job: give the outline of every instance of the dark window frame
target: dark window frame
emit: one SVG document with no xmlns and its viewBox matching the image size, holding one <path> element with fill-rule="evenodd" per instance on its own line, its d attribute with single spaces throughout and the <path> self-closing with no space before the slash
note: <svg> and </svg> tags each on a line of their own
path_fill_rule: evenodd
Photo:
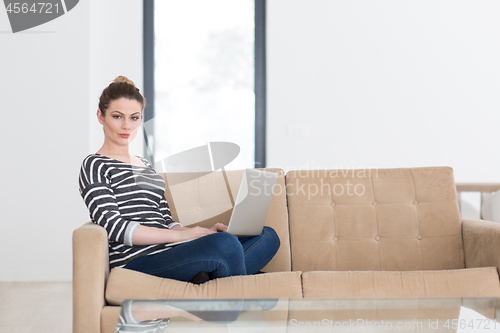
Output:
<svg viewBox="0 0 500 333">
<path fill-rule="evenodd" d="M 266 167 L 266 0 L 254 0 L 255 4 L 255 42 L 254 57 L 255 76 L 254 80 L 255 84 L 254 90 L 255 94 L 255 162 L 254 167 L 258 168 L 262 168 Z M 147 125 L 147 134 L 154 137 L 155 98 L 154 89 L 155 75 L 154 77 L 155 51 L 154 39 L 155 34 L 154 27 L 154 0 L 143 0 L 143 41 L 144 95 L 147 101 L 144 111 L 144 116 L 143 120 Z M 145 128 L 144 156 L 154 165 L 154 148 L 149 143 Z"/>
<path fill-rule="evenodd" d="M 254 62 L 255 70 L 255 124 L 255 167 L 266 168 L 266 0 L 255 0 L 255 64 Z"/>
<path fill-rule="evenodd" d="M 155 98 L 155 49 L 154 38 L 155 34 L 154 29 L 154 0 L 143 0 L 143 69 L 144 71 L 143 76 L 144 96 L 146 99 L 146 105 L 144 111 L 143 122 L 149 125 L 146 134 L 146 129 L 144 129 L 144 155 L 153 166 L 155 162 L 154 157 L 154 148 L 149 144 L 147 134 L 154 136 Z"/>
</svg>

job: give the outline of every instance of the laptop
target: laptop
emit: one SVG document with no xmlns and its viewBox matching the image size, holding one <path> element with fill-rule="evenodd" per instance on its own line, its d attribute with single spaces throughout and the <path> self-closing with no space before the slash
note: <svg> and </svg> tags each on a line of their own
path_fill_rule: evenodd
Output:
<svg viewBox="0 0 500 333">
<path fill-rule="evenodd" d="M 245 169 L 228 226 L 227 232 L 237 236 L 254 236 L 261 235 L 270 206 L 275 188 L 279 175 L 278 173 L 271 172 L 254 169 Z M 194 239 L 171 243 L 167 243 L 164 247 L 169 247 L 194 240 Z"/>
</svg>

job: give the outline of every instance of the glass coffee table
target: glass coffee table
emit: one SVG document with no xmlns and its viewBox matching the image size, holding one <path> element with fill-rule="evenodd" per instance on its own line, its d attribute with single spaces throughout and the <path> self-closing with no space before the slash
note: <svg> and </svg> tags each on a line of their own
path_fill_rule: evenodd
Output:
<svg viewBox="0 0 500 333">
<path fill-rule="evenodd" d="M 265 299 L 201 300 L 125 300 L 122 305 L 120 319 L 117 326 L 117 332 L 146 332 L 150 333 L 173 332 L 194 332 L 198 333 L 217 332 L 240 333 L 261 332 L 418 332 L 500 332 L 500 298 L 415 298 L 413 299 Z"/>
</svg>

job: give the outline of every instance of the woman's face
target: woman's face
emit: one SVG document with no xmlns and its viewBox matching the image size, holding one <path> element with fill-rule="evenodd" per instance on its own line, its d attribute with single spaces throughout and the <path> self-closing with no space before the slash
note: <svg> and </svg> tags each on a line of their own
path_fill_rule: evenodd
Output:
<svg viewBox="0 0 500 333">
<path fill-rule="evenodd" d="M 128 145 L 136 136 L 142 122 L 142 106 L 138 101 L 125 98 L 121 98 L 111 102 L 103 117 L 101 110 L 97 112 L 99 122 L 103 125 L 106 140 L 109 140 L 118 145 Z"/>
</svg>

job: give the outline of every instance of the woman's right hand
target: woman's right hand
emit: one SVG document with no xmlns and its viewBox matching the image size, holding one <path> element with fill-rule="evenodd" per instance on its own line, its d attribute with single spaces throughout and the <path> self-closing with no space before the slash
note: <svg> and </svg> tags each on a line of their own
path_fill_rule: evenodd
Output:
<svg viewBox="0 0 500 333">
<path fill-rule="evenodd" d="M 211 234 L 215 233 L 217 232 L 213 230 L 197 226 L 195 227 L 189 228 L 185 228 L 182 230 L 177 231 L 182 234 L 182 239 L 179 241 L 194 239 L 202 237 Z"/>
</svg>

